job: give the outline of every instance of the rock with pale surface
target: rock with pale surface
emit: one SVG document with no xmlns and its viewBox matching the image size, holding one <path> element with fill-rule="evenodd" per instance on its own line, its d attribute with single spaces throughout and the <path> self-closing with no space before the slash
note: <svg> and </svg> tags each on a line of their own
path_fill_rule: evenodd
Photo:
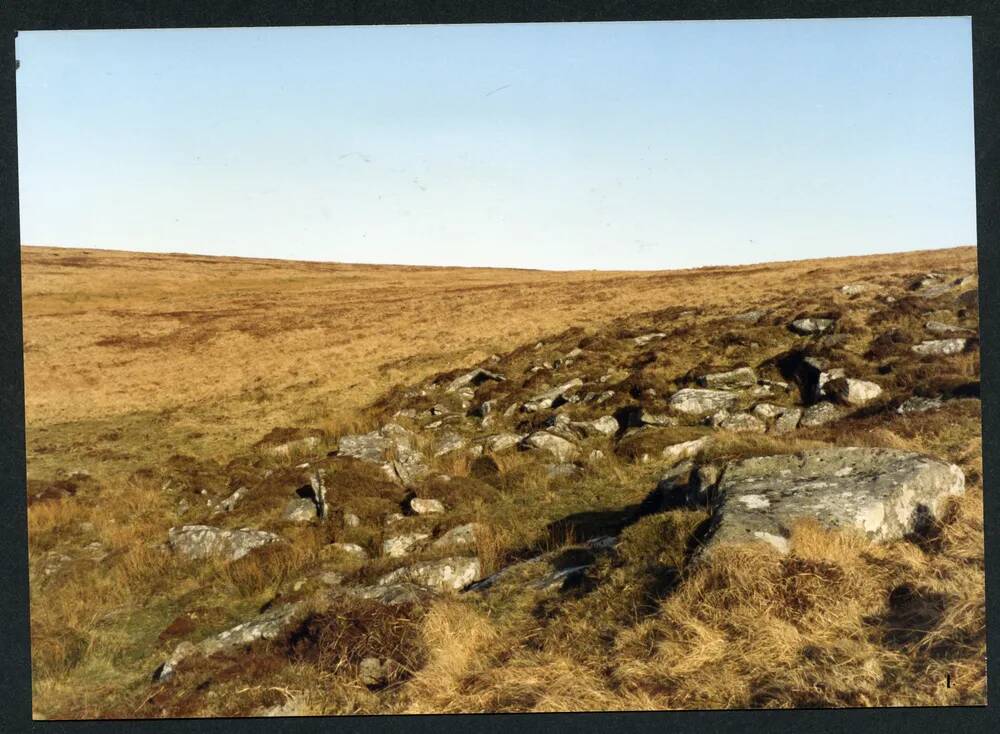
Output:
<svg viewBox="0 0 1000 734">
<path fill-rule="evenodd" d="M 704 387 L 711 388 L 750 387 L 757 384 L 757 380 L 756 375 L 753 369 L 749 367 L 741 367 L 735 369 L 721 372 L 706 374 L 698 378 L 699 384 Z"/>
<path fill-rule="evenodd" d="M 432 546 L 435 548 L 475 546 L 477 539 L 477 535 L 482 531 L 482 526 L 477 523 L 469 523 L 452 528 L 433 542 Z"/>
<path fill-rule="evenodd" d="M 383 555 L 395 558 L 407 555 L 417 548 L 424 541 L 431 536 L 426 533 L 411 533 L 392 537 L 384 540 L 382 547 Z"/>
<path fill-rule="evenodd" d="M 738 403 L 739 397 L 731 391 L 693 388 L 684 388 L 675 393 L 669 400 L 669 404 L 672 409 L 685 414 L 697 416 L 705 415 L 722 410 L 730 410 Z"/>
<path fill-rule="evenodd" d="M 827 332 L 834 326 L 835 321 L 827 318 L 803 318 L 792 321 L 789 327 L 795 333 L 802 335 L 810 335 L 821 334 Z"/>
<path fill-rule="evenodd" d="M 191 559 L 200 559 L 215 556 L 231 560 L 236 560 L 245 556 L 254 549 L 270 543 L 282 541 L 280 536 L 264 531 L 249 529 L 229 530 L 203 525 L 189 525 L 169 529 L 168 544 L 173 552 Z"/>
<path fill-rule="evenodd" d="M 943 404 L 943 400 L 939 397 L 931 398 L 927 398 L 919 396 L 915 396 L 906 400 L 897 408 L 897 412 L 901 414 L 923 412 L 940 408 Z"/>
<path fill-rule="evenodd" d="M 919 454 L 889 449 L 832 447 L 791 454 L 753 458 L 726 464 L 718 488 L 718 501 L 714 511 L 708 548 L 729 542 L 766 541 L 782 552 L 788 551 L 790 531 L 798 520 L 814 520 L 829 529 L 856 529 L 876 541 L 894 540 L 927 529 L 930 518 L 940 517 L 948 497 L 962 494 L 966 486 L 960 467 Z"/>
<path fill-rule="evenodd" d="M 316 505 L 311 499 L 303 498 L 293 498 L 288 502 L 281 518 L 289 522 L 302 523 L 309 522 L 317 518 L 317 512 Z"/>
<path fill-rule="evenodd" d="M 803 427 L 814 427 L 838 420 L 843 414 L 841 410 L 831 403 L 824 401 L 813 405 L 807 408 L 802 414 L 798 424 Z"/>
<path fill-rule="evenodd" d="M 451 557 L 440 560 L 421 562 L 398 569 L 381 577 L 376 584 L 380 586 L 389 586 L 410 583 L 440 591 L 452 591 L 461 589 L 476 580 L 480 574 L 481 568 L 478 558 L 472 557 Z"/>
<path fill-rule="evenodd" d="M 492 453 L 497 453 L 513 447 L 522 441 L 525 437 L 524 435 L 512 433 L 502 433 L 493 435 L 484 439 L 482 444 L 485 451 Z"/>
<path fill-rule="evenodd" d="M 578 449 L 574 444 L 564 438 L 545 431 L 538 431 L 525 438 L 522 444 L 525 448 L 543 450 L 548 452 L 561 462 L 569 462 L 577 453 Z"/>
<path fill-rule="evenodd" d="M 378 465 L 390 479 L 407 484 L 418 480 L 426 476 L 428 469 L 421 453 L 415 449 L 413 434 L 401 426 L 390 423 L 375 431 L 365 434 L 342 436 L 338 443 L 338 455 L 351 457 Z"/>
<path fill-rule="evenodd" d="M 445 510 L 444 506 L 438 499 L 420 498 L 412 498 L 409 503 L 410 509 L 417 515 L 443 513 Z"/>
<path fill-rule="evenodd" d="M 950 338 L 948 339 L 924 341 L 911 347 L 912 351 L 922 356 L 946 356 L 956 354 L 962 352 L 965 348 L 968 341 L 964 338 Z"/>
<path fill-rule="evenodd" d="M 864 405 L 879 397 L 882 392 L 882 388 L 874 382 L 851 378 L 842 377 L 831 380 L 824 385 L 825 393 L 840 402 L 849 405 Z"/>
</svg>

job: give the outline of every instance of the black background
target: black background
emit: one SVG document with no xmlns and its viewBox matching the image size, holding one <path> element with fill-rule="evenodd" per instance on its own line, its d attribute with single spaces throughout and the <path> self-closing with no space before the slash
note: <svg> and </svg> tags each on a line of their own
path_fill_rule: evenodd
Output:
<svg viewBox="0 0 1000 734">
<path fill-rule="evenodd" d="M 997 528 L 1000 500 L 992 472 L 998 461 L 997 333 L 1000 316 L 995 296 L 1000 260 L 998 218 L 1000 181 L 1000 1 L 971 2 L 741 1 L 666 2 L 609 0 L 421 2 L 414 0 L 333 1 L 257 0 L 202 2 L 105 0 L 73 2 L 0 0 L 0 426 L 0 732 L 44 731 L 269 732 L 273 731 L 382 732 L 428 733 L 575 730 L 622 733 L 656 730 L 691 732 L 741 732 L 751 730 L 810 732 L 1000 732 L 998 672 L 995 661 L 989 663 L 989 707 L 827 710 L 415 716 L 383 716 L 280 719 L 221 719 L 93 722 L 31 722 L 22 345 L 17 170 L 14 39 L 17 30 L 438 23 L 793 18 L 960 15 L 973 17 L 973 42 L 979 275 L 980 279 L 985 528 L 986 532 L 988 650 L 1000 650 Z"/>
</svg>

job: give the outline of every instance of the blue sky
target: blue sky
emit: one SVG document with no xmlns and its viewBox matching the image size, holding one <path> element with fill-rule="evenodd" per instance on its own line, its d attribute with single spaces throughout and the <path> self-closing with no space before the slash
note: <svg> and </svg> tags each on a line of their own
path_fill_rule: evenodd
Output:
<svg viewBox="0 0 1000 734">
<path fill-rule="evenodd" d="M 504 266 L 564 269 L 657 269 L 921 249 L 976 243 L 971 38 L 968 18 L 835 20 L 29 32 L 17 38 L 19 165 L 23 243 L 353 262 Z"/>
</svg>

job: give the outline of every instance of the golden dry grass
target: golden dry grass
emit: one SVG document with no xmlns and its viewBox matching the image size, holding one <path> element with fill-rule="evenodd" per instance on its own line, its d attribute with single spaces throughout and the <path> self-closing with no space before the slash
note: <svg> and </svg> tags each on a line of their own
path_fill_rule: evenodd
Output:
<svg viewBox="0 0 1000 734">
<path fill-rule="evenodd" d="M 285 499 L 300 455 L 272 456 L 255 444 L 274 428 L 320 428 L 329 439 L 385 420 L 372 405 L 396 384 L 411 384 L 577 327 L 601 342 L 612 322 L 670 309 L 701 308 L 701 320 L 785 301 L 846 307 L 842 325 L 856 353 L 864 352 L 874 328 L 831 291 L 856 279 L 880 283 L 939 268 L 975 271 L 974 248 L 674 272 L 616 273 L 356 266 L 27 247 L 23 251 L 26 406 L 29 479 L 48 481 L 84 469 L 95 479 L 69 500 L 34 503 L 29 510 L 34 696 L 39 715 L 66 717 L 244 715 L 283 705 L 292 714 L 968 704 L 985 698 L 981 439 L 977 401 L 960 401 L 939 413 L 816 428 L 788 437 L 723 435 L 709 458 L 787 451 L 831 442 L 922 450 L 959 463 L 971 479 L 929 548 L 902 542 L 878 548 L 807 525 L 797 528 L 787 559 L 760 548 L 731 548 L 700 568 L 685 570 L 684 544 L 705 515 L 699 511 L 675 511 L 640 521 L 623 533 L 624 569 L 598 567 L 602 584 L 592 593 L 552 609 L 525 597 L 500 606 L 444 599 L 407 621 L 358 615 L 356 634 L 403 635 L 415 667 L 381 692 L 362 687 L 334 657 L 345 641 L 319 624 L 317 648 L 291 657 L 287 649 L 263 646 L 250 658 L 209 660 L 203 677 L 151 692 L 148 675 L 178 640 L 163 633 L 198 611 L 192 640 L 237 624 L 288 590 L 288 582 L 330 561 L 322 549 L 333 538 L 377 549 L 382 530 L 281 526 L 289 543 L 231 564 L 182 562 L 161 548 L 168 527 L 179 522 L 174 486 L 200 502 L 199 487 L 221 497 L 234 489 L 224 479 L 272 470 L 275 486 L 248 501 L 231 523 L 253 523 Z M 611 511 L 640 500 L 655 482 L 656 471 L 603 447 L 608 457 L 572 487 L 548 477 L 541 463 L 522 453 L 499 457 L 495 488 L 477 480 L 467 458 L 441 457 L 434 469 L 454 477 L 433 490 L 456 510 L 453 520 L 481 522 L 476 548 L 487 572 L 499 568 L 526 549 L 553 551 L 577 540 L 570 525 L 548 533 L 546 522 L 587 508 Z M 635 388 L 664 390 L 700 361 L 732 362 L 750 349 L 734 335 L 699 326 L 635 379 Z M 397 503 L 396 490 L 363 468 L 340 464 L 329 480 L 335 498 L 367 521 Z M 934 368 L 919 364 L 882 379 L 901 393 L 941 377 Z M 97 541 L 108 555 L 98 563 L 77 558 L 49 577 L 49 558 Z M 946 378 L 978 380 L 977 354 L 952 357 Z M 665 566 L 684 570 L 683 585 L 655 574 Z M 375 560 L 368 575 L 393 567 L 388 559 Z M 358 569 L 341 559 L 333 567 L 353 573 Z"/>
</svg>

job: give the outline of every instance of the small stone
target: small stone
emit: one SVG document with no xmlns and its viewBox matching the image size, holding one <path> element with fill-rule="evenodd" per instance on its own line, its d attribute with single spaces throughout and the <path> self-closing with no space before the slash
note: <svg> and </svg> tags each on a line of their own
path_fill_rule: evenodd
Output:
<svg viewBox="0 0 1000 734">
<path fill-rule="evenodd" d="M 877 383 L 851 378 L 842 377 L 831 380 L 824 385 L 825 392 L 840 402 L 849 405 L 864 405 L 879 397 L 883 390 Z"/>
<path fill-rule="evenodd" d="M 822 425 L 839 419 L 842 415 L 840 410 L 831 403 L 824 401 L 811 406 L 804 411 L 798 424 L 803 427 L 813 427 Z"/>
<path fill-rule="evenodd" d="M 906 399 L 896 410 L 900 414 L 923 412 L 940 408 L 944 404 L 941 397 L 927 398 L 916 396 Z"/>
<path fill-rule="evenodd" d="M 334 550 L 349 556 L 355 559 L 364 561 L 368 559 L 368 553 L 359 545 L 352 543 L 335 542 L 330 544 L 330 547 Z"/>
<path fill-rule="evenodd" d="M 426 533 L 411 533 L 384 539 L 382 546 L 382 551 L 384 556 L 395 558 L 406 556 L 414 550 L 424 541 L 431 536 Z"/>
<path fill-rule="evenodd" d="M 418 515 L 429 514 L 443 513 L 445 509 L 442 503 L 436 499 L 414 498 L 409 501 L 409 506 L 412 511 Z"/>
<path fill-rule="evenodd" d="M 789 327 L 793 332 L 802 335 L 811 335 L 824 333 L 832 328 L 835 323 L 834 320 L 826 318 L 803 318 L 792 321 Z"/>
<path fill-rule="evenodd" d="M 294 498 L 288 501 L 282 516 L 282 519 L 289 522 L 302 523 L 309 522 L 317 518 L 316 504 L 310 499 L 304 498 Z"/>
<path fill-rule="evenodd" d="M 757 379 L 754 370 L 748 367 L 742 367 L 735 369 L 722 372 L 706 374 L 698 378 L 698 383 L 704 387 L 713 388 L 740 387 L 748 387 L 756 385 Z"/>
<path fill-rule="evenodd" d="M 949 339 L 924 341 L 911 347 L 912 351 L 923 356 L 943 356 L 952 355 L 961 352 L 965 349 L 967 342 L 966 338 L 953 338 Z"/>
<path fill-rule="evenodd" d="M 369 687 L 378 687 L 384 685 L 387 681 L 388 676 L 386 667 L 378 658 L 372 657 L 368 657 L 363 659 L 359 665 L 359 679 L 362 684 Z"/>
<path fill-rule="evenodd" d="M 548 452 L 561 462 L 566 462 L 572 459 L 577 453 L 577 447 L 572 443 L 564 438 L 545 431 L 538 431 L 529 435 L 522 444 L 525 448 L 543 450 Z"/>
<path fill-rule="evenodd" d="M 671 408 L 679 412 L 691 415 L 704 415 L 721 410 L 728 410 L 735 406 L 738 401 L 738 396 L 731 392 L 723 390 L 698 389 L 693 388 L 685 388 L 675 393 L 670 399 L 669 403 Z"/>
</svg>

